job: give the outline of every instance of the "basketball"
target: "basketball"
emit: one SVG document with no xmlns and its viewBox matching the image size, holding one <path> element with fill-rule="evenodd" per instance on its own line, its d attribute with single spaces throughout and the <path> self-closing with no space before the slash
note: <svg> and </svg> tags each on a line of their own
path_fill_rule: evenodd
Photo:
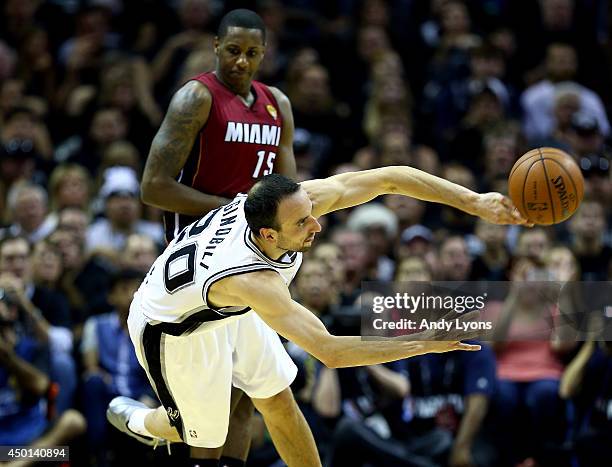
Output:
<svg viewBox="0 0 612 467">
<path fill-rule="evenodd" d="M 584 192 L 584 180 L 580 169 L 571 156 L 563 151 L 555 148 L 541 147 L 532 150 L 526 153 L 516 161 L 510 173 L 508 183 L 509 196 L 522 215 L 535 224 L 544 225 L 556 224 L 566 220 L 575 212 L 582 200 Z"/>
</svg>

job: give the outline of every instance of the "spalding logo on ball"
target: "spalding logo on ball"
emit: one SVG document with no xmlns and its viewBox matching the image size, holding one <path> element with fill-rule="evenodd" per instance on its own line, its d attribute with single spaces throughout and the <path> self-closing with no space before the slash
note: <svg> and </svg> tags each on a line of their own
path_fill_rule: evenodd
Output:
<svg viewBox="0 0 612 467">
<path fill-rule="evenodd" d="M 563 151 L 555 148 L 541 147 L 529 151 L 516 161 L 510 173 L 508 183 L 509 195 L 515 205 L 522 215 L 535 224 L 546 225 L 559 223 L 569 218 L 576 210 L 582 201 L 584 193 L 584 180 L 580 169 L 572 157 Z"/>
</svg>

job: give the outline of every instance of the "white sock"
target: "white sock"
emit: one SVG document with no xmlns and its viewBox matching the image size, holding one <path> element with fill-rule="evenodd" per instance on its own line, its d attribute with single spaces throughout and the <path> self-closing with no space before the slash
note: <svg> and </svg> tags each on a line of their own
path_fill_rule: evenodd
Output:
<svg viewBox="0 0 612 467">
<path fill-rule="evenodd" d="M 155 438 L 160 438 L 152 434 L 145 426 L 145 417 L 150 413 L 154 411 L 155 409 L 138 408 L 132 413 L 128 422 L 128 428 L 134 432 L 141 435 L 150 437 Z"/>
</svg>

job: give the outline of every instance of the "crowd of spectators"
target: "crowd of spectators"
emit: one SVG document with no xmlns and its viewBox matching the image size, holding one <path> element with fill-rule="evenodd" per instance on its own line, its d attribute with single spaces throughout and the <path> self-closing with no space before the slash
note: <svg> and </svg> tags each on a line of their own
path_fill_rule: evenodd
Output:
<svg viewBox="0 0 612 467">
<path fill-rule="evenodd" d="M 318 0 L 4 0 L 0 17 L 0 439 L 0 445 L 73 445 L 73 465 L 109 466 L 132 462 L 124 449 L 140 452 L 150 465 L 164 465 L 166 453 L 144 451 L 108 428 L 104 416 L 106 404 L 114 395 L 126 395 L 156 406 L 156 398 L 138 364 L 125 327 L 131 295 L 164 245 L 160 211 L 140 203 L 139 181 L 148 150 L 172 94 L 191 76 L 214 68 L 213 39 L 218 18 L 234 7 L 257 10 L 267 25 L 267 52 L 257 79 L 284 90 L 291 101 L 296 125 L 294 147 L 300 180 L 389 165 L 411 165 L 478 191 L 507 191 L 507 176 L 515 160 L 532 147 L 553 146 L 573 155 L 585 176 L 585 199 L 576 215 L 561 225 L 528 229 L 487 224 L 457 210 L 395 195 L 321 219 L 324 229 L 293 285 L 294 296 L 338 333 L 360 332 L 356 312 L 363 280 L 526 281 L 544 271 L 555 280 L 609 281 L 612 277 L 612 196 L 610 136 L 612 45 L 608 24 L 612 17 L 607 0 L 345 0 L 334 2 Z M 534 319 L 529 312 L 541 306 L 530 294 L 511 293 L 496 304 L 499 312 L 513 315 L 507 338 L 476 353 L 428 355 L 386 365 L 351 369 L 327 369 L 291 343 L 287 348 L 301 369 L 294 390 L 314 432 L 326 466 L 609 466 L 612 430 L 612 345 L 600 341 L 564 343 L 553 333 L 527 343 L 512 340 L 513 333 Z M 267 466 L 280 462 L 257 419 L 250 465 Z"/>
</svg>

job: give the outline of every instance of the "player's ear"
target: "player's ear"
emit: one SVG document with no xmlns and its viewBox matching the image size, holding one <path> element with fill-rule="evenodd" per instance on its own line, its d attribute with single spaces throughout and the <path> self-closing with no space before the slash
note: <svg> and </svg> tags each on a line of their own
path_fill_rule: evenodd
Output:
<svg viewBox="0 0 612 467">
<path fill-rule="evenodd" d="M 260 229 L 260 235 L 264 240 L 272 242 L 275 241 L 276 237 L 276 232 L 274 229 L 268 228 L 264 228 Z"/>
<path fill-rule="evenodd" d="M 218 55 L 218 49 L 220 44 L 220 40 L 218 36 L 215 36 L 213 42 L 214 53 L 217 55 Z"/>
</svg>

